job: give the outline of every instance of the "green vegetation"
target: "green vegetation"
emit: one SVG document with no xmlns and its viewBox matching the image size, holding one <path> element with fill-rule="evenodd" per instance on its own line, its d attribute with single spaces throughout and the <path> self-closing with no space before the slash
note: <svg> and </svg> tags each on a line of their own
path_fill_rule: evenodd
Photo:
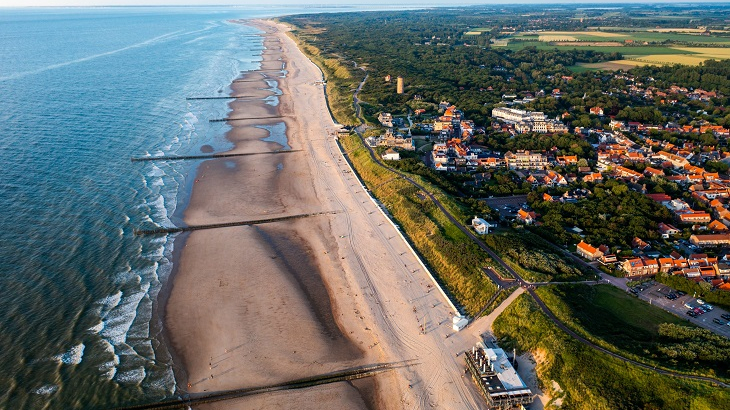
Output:
<svg viewBox="0 0 730 410">
<path fill-rule="evenodd" d="M 587 198 L 574 203 L 564 203 L 543 201 L 538 193 L 533 192 L 528 195 L 528 202 L 542 217 L 543 224 L 535 231 L 556 243 L 565 244 L 577 243 L 583 238 L 577 234 L 566 231 L 566 228 L 579 227 L 583 232 L 585 241 L 596 246 L 603 244 L 610 246 L 613 252 L 617 246 L 624 247 L 631 243 L 634 237 L 638 237 L 645 241 L 660 238 L 657 229 L 658 222 L 670 220 L 671 216 L 667 208 L 661 206 L 640 193 L 630 190 L 627 185 L 615 180 L 609 180 L 605 183 L 594 185 L 592 194 Z"/>
<path fill-rule="evenodd" d="M 511 88 L 533 89 L 551 83 L 546 74 L 565 75 L 572 73 L 566 67 L 581 63 L 599 62 L 619 58 L 619 55 L 606 55 L 589 50 L 544 51 L 526 50 L 514 52 L 505 49 L 486 47 L 489 39 L 495 33 L 469 37 L 481 45 L 472 47 L 462 35 L 470 27 L 484 22 L 484 16 L 476 17 L 460 11 L 432 10 L 411 11 L 304 15 L 282 18 L 288 23 L 302 27 L 309 27 L 311 32 L 318 35 L 309 35 L 306 40 L 319 50 L 328 50 L 324 54 L 342 61 L 353 61 L 366 68 L 370 76 L 359 97 L 366 102 L 362 107 L 366 117 L 384 111 L 396 114 L 406 114 L 410 108 L 407 104 L 417 94 L 425 101 L 437 104 L 444 99 L 456 105 L 476 124 L 485 124 L 493 104 L 500 102 L 501 93 Z M 399 75 L 405 79 L 405 94 L 395 94 L 395 79 Z M 517 76 L 504 70 L 518 69 Z M 393 78 L 389 83 L 384 79 L 389 75 Z M 486 92 L 487 87 L 493 87 L 493 92 Z"/>
<path fill-rule="evenodd" d="M 730 389 L 713 387 L 709 384 L 680 379 L 662 375 L 627 364 L 579 343 L 560 330 L 537 308 L 527 294 L 521 296 L 500 315 L 494 324 L 494 330 L 503 348 L 515 347 L 520 351 L 529 351 L 535 356 L 538 363 L 536 371 L 542 386 L 556 396 L 552 388 L 552 381 L 556 381 L 564 393 L 556 394 L 564 399 L 562 408 L 591 410 L 606 409 L 660 409 L 667 410 L 724 408 L 730 400 Z"/>
<path fill-rule="evenodd" d="M 711 284 L 703 281 L 698 283 L 681 276 L 659 273 L 655 279 L 659 282 L 665 284 L 674 289 L 683 291 L 690 295 L 696 295 L 696 297 L 701 298 L 708 303 L 713 304 L 730 311 L 730 292 L 713 289 Z"/>
<path fill-rule="evenodd" d="M 730 340 L 716 335 L 709 331 L 696 328 L 683 320 L 659 308 L 650 305 L 610 285 L 589 286 L 585 285 L 543 287 L 537 290 L 541 298 L 555 315 L 573 330 L 584 337 L 605 348 L 649 364 L 704 375 L 726 377 L 730 376 L 730 364 L 726 360 L 730 351 Z M 684 340 L 693 342 L 692 346 L 682 344 Z"/>
<path fill-rule="evenodd" d="M 340 139 L 342 146 L 360 177 L 376 198 L 384 204 L 410 241 L 446 288 L 471 315 L 478 313 L 496 291 L 496 287 L 480 268 L 496 264 L 483 252 L 438 209 L 435 204 L 411 184 L 375 163 L 359 137 L 352 135 Z"/>
<path fill-rule="evenodd" d="M 538 236 L 529 232 L 507 233 L 488 235 L 483 238 L 484 242 L 491 248 L 513 269 L 526 280 L 533 282 L 564 281 L 573 281 L 591 279 L 595 279 L 595 274 L 589 270 L 583 271 L 574 265 L 570 257 L 558 253 L 554 247 Z"/>
</svg>

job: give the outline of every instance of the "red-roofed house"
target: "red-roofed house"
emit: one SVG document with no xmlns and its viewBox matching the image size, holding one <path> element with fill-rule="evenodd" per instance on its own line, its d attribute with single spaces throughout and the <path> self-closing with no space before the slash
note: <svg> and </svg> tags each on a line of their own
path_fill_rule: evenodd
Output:
<svg viewBox="0 0 730 410">
<path fill-rule="evenodd" d="M 603 256 L 603 252 L 587 243 L 581 240 L 581 242 L 577 244 L 576 250 L 582 257 L 591 261 L 595 260 Z"/>
<path fill-rule="evenodd" d="M 678 229 L 671 225 L 660 222 L 658 225 L 658 230 L 662 237 L 666 239 L 673 235 L 677 235 L 680 231 Z"/>
<path fill-rule="evenodd" d="M 654 194 L 646 194 L 646 196 L 650 199 L 663 205 L 665 205 L 671 201 L 672 199 L 669 195 L 662 193 L 658 193 Z"/>
<path fill-rule="evenodd" d="M 535 223 L 537 219 L 537 215 L 536 213 L 531 211 L 529 212 L 522 209 L 520 209 L 517 215 L 517 219 L 524 223 L 529 225 Z"/>
<path fill-rule="evenodd" d="M 632 259 L 628 259 L 622 264 L 622 268 L 627 272 L 627 276 L 636 276 L 653 275 L 659 272 L 659 265 L 656 259 L 649 259 L 636 258 Z"/>
<path fill-rule="evenodd" d="M 600 183 L 603 181 L 603 177 L 601 173 L 591 173 L 583 177 L 583 181 L 585 182 Z"/>
<path fill-rule="evenodd" d="M 707 225 L 707 229 L 716 232 L 721 232 L 728 231 L 728 227 L 726 226 L 721 222 L 717 220 L 713 220 L 710 224 Z"/>
</svg>

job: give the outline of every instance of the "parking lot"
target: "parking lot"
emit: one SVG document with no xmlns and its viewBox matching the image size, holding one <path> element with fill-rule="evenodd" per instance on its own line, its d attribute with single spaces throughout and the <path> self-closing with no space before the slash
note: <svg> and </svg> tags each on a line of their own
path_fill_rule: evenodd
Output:
<svg viewBox="0 0 730 410">
<path fill-rule="evenodd" d="M 527 202 L 527 195 L 513 195 L 515 196 L 490 198 L 481 198 L 493 209 L 498 210 L 502 219 L 509 220 L 514 219 L 520 207 Z"/>
<path fill-rule="evenodd" d="M 690 322 L 724 336 L 730 338 L 730 326 L 716 323 L 712 319 L 718 319 L 724 323 L 729 322 L 720 316 L 723 314 L 728 314 L 728 312 L 715 306 L 712 311 L 700 315 L 695 318 L 687 315 L 688 308 L 684 306 L 686 302 L 693 307 L 700 306 L 693 294 L 681 296 L 673 300 L 668 299 L 666 295 L 675 291 L 667 286 L 660 283 L 653 283 L 637 293 L 638 297 L 664 309 Z"/>
</svg>

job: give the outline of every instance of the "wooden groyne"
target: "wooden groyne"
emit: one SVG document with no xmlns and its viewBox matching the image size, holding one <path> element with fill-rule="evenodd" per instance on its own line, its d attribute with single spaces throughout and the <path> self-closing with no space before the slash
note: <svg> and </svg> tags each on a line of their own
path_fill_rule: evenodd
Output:
<svg viewBox="0 0 730 410">
<path fill-rule="evenodd" d="M 232 153 L 210 154 L 179 156 L 156 156 L 132 157 L 131 162 L 157 161 L 160 160 L 189 160 L 206 159 L 219 158 L 234 157 L 249 156 L 262 155 L 283 154 L 296 152 L 300 152 L 302 150 L 283 150 L 279 151 L 246 153 Z"/>
<path fill-rule="evenodd" d="M 153 403 L 121 407 L 115 410 L 153 410 L 189 408 L 203 404 L 216 402 L 276 391 L 300 389 L 339 382 L 355 380 L 374 376 L 381 373 L 395 369 L 414 365 L 413 361 L 377 364 L 351 368 L 340 371 L 264 386 L 221 391 L 176 398 Z"/>
<path fill-rule="evenodd" d="M 285 71 L 285 68 L 281 68 L 283 69 L 272 69 L 254 70 L 244 71 L 240 71 L 241 74 L 256 73 L 276 72 L 281 72 Z"/>
<path fill-rule="evenodd" d="M 284 116 L 278 115 L 280 116 L 276 116 L 254 117 L 246 117 L 232 118 L 210 119 L 209 122 L 216 122 L 237 121 L 250 120 L 271 119 L 282 118 L 286 117 Z"/>
<path fill-rule="evenodd" d="M 341 211 L 327 211 L 325 212 L 320 212 L 276 217 L 254 220 L 222 223 L 214 224 L 194 225 L 183 227 L 170 227 L 168 228 L 162 227 L 154 229 L 142 230 L 134 230 L 134 235 L 140 236 L 164 234 L 186 232 L 198 230 L 213 229 L 241 226 L 256 225 L 277 222 L 285 221 L 316 216 L 337 214 Z"/>
<path fill-rule="evenodd" d="M 208 100 L 227 99 L 233 99 L 250 98 L 255 96 L 249 95 L 245 95 L 243 96 L 221 96 L 199 97 L 186 97 L 186 100 Z"/>
</svg>

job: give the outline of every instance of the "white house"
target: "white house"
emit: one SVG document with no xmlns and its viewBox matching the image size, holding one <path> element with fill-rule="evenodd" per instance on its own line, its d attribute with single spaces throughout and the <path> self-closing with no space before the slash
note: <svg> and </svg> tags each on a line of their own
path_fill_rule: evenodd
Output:
<svg viewBox="0 0 730 410">
<path fill-rule="evenodd" d="M 392 160 L 396 161 L 400 160 L 400 154 L 392 148 L 388 148 L 390 149 L 386 150 L 382 157 L 385 160 Z"/>
<path fill-rule="evenodd" d="M 489 229 L 493 227 L 494 226 L 490 224 L 483 219 L 481 218 L 475 217 L 472 221 L 472 225 L 475 230 L 478 234 L 484 235 L 489 233 Z"/>
</svg>

